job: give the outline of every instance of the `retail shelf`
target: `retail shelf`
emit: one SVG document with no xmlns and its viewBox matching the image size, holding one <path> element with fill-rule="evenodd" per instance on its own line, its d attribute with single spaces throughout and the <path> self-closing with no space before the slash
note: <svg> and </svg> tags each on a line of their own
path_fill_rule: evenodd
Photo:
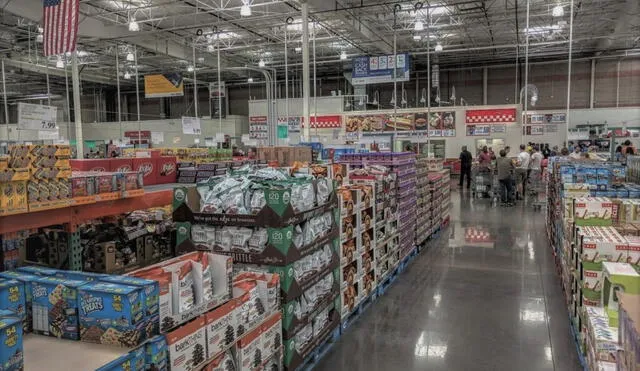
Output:
<svg viewBox="0 0 640 371">
<path fill-rule="evenodd" d="M 169 189 L 160 191 L 149 192 L 125 198 L 121 198 L 113 200 L 101 200 L 93 203 L 79 204 L 59 208 L 5 216 L 0 216 L 0 235 L 22 230 L 38 228 L 56 224 L 69 224 L 73 230 L 75 226 L 85 221 L 102 217 L 127 213 L 138 210 L 164 206 L 171 204 L 173 192 Z"/>
</svg>

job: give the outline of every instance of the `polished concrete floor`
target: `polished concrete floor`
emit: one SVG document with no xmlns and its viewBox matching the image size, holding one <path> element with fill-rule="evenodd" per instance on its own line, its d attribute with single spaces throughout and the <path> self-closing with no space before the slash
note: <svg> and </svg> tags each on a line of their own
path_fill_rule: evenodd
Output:
<svg viewBox="0 0 640 371">
<path fill-rule="evenodd" d="M 581 370 L 570 333 L 569 322 L 551 252 L 546 242 L 544 212 L 534 212 L 531 207 L 520 205 L 514 208 L 495 208 L 486 200 L 476 200 L 456 189 L 453 193 L 452 223 L 398 278 L 391 288 L 348 330 L 315 369 L 324 371 L 345 370 L 353 371 L 464 370 L 559 370 L 566 371 Z"/>
</svg>

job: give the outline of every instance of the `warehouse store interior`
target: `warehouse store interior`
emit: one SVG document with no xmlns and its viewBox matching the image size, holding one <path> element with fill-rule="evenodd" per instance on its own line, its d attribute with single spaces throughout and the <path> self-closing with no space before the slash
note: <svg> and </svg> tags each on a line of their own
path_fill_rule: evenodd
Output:
<svg viewBox="0 0 640 371">
<path fill-rule="evenodd" d="M 640 370 L 640 2 L 636 0 L 436 0 L 0 0 L 0 370 L 137 370 L 206 371 L 309 370 Z"/>
</svg>

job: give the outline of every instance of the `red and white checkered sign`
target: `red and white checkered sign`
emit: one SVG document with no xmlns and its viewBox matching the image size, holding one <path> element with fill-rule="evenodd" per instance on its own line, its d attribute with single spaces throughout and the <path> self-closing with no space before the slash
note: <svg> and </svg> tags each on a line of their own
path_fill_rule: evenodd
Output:
<svg viewBox="0 0 640 371">
<path fill-rule="evenodd" d="M 501 124 L 508 123 L 516 123 L 516 109 L 514 108 L 512 109 L 495 109 L 473 110 L 466 110 L 466 123 L 471 124 L 486 123 L 484 124 L 497 123 Z"/>
<path fill-rule="evenodd" d="M 338 115 L 333 115 L 331 116 L 319 116 L 315 117 L 311 116 L 310 119 L 311 124 L 311 128 L 317 128 L 321 129 L 328 128 L 342 128 L 342 116 Z M 302 127 L 305 128 L 304 117 L 302 119 Z"/>
</svg>

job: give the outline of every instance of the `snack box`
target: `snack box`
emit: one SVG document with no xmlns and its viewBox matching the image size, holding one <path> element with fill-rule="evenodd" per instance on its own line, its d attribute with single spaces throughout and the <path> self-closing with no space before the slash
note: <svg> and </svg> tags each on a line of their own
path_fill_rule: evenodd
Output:
<svg viewBox="0 0 640 371">
<path fill-rule="evenodd" d="M 26 273 L 22 273 L 15 271 L 6 271 L 4 272 L 0 272 L 0 278 L 9 279 L 13 279 L 22 282 L 24 285 L 25 298 L 26 306 L 26 319 L 25 332 L 30 332 L 32 329 L 32 287 L 31 283 L 41 277 L 34 275 Z"/>
<path fill-rule="evenodd" d="M 131 371 L 146 371 L 146 352 L 145 347 L 142 346 L 133 350 L 129 353 L 132 358 L 132 366 Z"/>
<path fill-rule="evenodd" d="M 238 307 L 236 300 L 232 300 L 210 312 L 206 313 L 205 317 L 206 323 L 207 349 L 207 358 L 210 359 L 229 347 L 236 340 L 235 329 L 237 327 L 235 313 Z"/>
<path fill-rule="evenodd" d="M 74 340 L 79 340 L 80 336 L 78 317 L 78 289 L 87 283 L 83 281 L 66 280 L 56 277 L 42 277 L 32 283 L 32 299 L 33 331 L 40 334 Z"/>
<path fill-rule="evenodd" d="M 26 300 L 24 283 L 17 280 L 6 280 L 2 279 L 0 282 L 0 310 L 6 310 L 16 313 L 13 315 L 26 323 Z"/>
<path fill-rule="evenodd" d="M 610 199 L 603 197 L 599 197 L 595 198 L 591 197 L 585 197 L 583 198 L 576 198 L 574 201 L 574 220 L 577 226 L 611 226 L 612 224 L 613 204 Z"/>
<path fill-rule="evenodd" d="M 66 279 L 70 280 L 85 281 L 90 282 L 102 280 L 110 276 L 106 274 L 88 272 L 70 271 L 66 271 L 60 270 L 54 275 L 57 277 Z"/>
<path fill-rule="evenodd" d="M 223 371 L 236 370 L 235 359 L 233 355 L 230 351 L 228 351 L 221 354 L 204 367 L 202 371 Z"/>
<path fill-rule="evenodd" d="M 118 284 L 139 287 L 142 291 L 142 298 L 145 321 L 147 323 L 146 328 L 146 333 L 145 338 L 149 338 L 155 335 L 159 334 L 160 321 L 159 308 L 159 285 L 157 281 L 128 276 L 119 276 L 107 275 L 100 281 Z"/>
<path fill-rule="evenodd" d="M 602 292 L 602 303 L 607 313 L 609 320 L 609 325 L 618 328 L 618 299 L 617 295 L 622 292 L 629 294 L 636 295 L 640 295 L 640 276 L 630 264 L 622 263 L 617 263 L 603 262 L 603 277 L 604 282 Z"/>
<path fill-rule="evenodd" d="M 23 370 L 24 366 L 23 355 L 23 328 L 21 320 L 17 318 L 0 318 L 0 345 L 0 370 L 14 371 Z"/>
<path fill-rule="evenodd" d="M 196 369 L 206 361 L 206 337 L 205 320 L 204 316 L 200 316 L 193 321 L 167 334 L 166 336 L 168 347 L 168 357 L 171 371 L 184 371 Z"/>
<path fill-rule="evenodd" d="M 37 266 L 23 266 L 25 267 L 20 267 L 15 270 L 18 272 L 27 273 L 39 276 L 55 276 L 58 272 L 58 270 L 45 267 Z"/>
<path fill-rule="evenodd" d="M 127 353 L 103 366 L 95 370 L 98 371 L 128 371 L 135 370 L 132 365 L 135 365 L 134 355 L 131 353 Z"/>
<path fill-rule="evenodd" d="M 123 285 L 105 282 L 91 282 L 84 285 L 78 290 L 81 340 L 88 342 L 129 347 L 137 346 L 146 338 L 143 305 L 143 290 L 139 287 Z"/>
<path fill-rule="evenodd" d="M 166 340 L 164 336 L 157 335 L 147 341 L 145 345 L 146 357 L 145 363 L 147 367 L 153 370 L 164 371 L 168 370 L 167 357 L 167 344 Z"/>
</svg>

